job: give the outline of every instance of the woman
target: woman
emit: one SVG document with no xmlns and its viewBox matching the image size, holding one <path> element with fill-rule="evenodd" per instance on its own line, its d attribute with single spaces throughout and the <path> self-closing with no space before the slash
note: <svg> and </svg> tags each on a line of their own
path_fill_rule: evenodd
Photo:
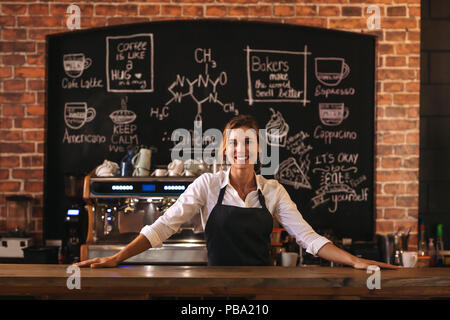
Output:
<svg viewBox="0 0 450 320">
<path fill-rule="evenodd" d="M 76 264 L 77 266 L 106 267 L 114 267 L 123 261 L 152 247 L 160 247 L 164 241 L 177 231 L 183 223 L 193 218 L 199 211 L 204 229 L 208 255 L 208 265 L 270 265 L 270 234 L 272 230 L 274 217 L 281 223 L 290 235 L 295 236 L 297 243 L 305 248 L 307 252 L 333 262 L 351 266 L 358 269 L 365 269 L 370 265 L 377 265 L 383 268 L 398 268 L 389 264 L 358 258 L 335 246 L 327 239 L 317 234 L 303 218 L 285 189 L 277 180 L 267 179 L 255 173 L 256 161 L 259 148 L 259 128 L 252 116 L 242 115 L 232 119 L 225 127 L 220 152 L 231 165 L 230 169 L 215 174 L 206 173 L 197 178 L 168 210 L 153 224 L 142 229 L 140 235 L 122 250 L 110 257 L 90 259 Z"/>
</svg>

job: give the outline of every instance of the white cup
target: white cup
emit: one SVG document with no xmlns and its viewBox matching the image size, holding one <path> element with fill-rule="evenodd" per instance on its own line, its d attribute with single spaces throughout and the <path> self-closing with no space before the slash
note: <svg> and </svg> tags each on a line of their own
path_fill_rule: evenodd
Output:
<svg viewBox="0 0 450 320">
<path fill-rule="evenodd" d="M 168 175 L 171 176 L 182 176 L 184 169 L 184 163 L 182 160 L 176 159 L 175 160 L 171 162 L 168 166 Z"/>
<path fill-rule="evenodd" d="M 418 253 L 413 251 L 404 251 L 402 255 L 403 266 L 409 268 L 414 268 L 416 265 L 418 258 Z"/>
<path fill-rule="evenodd" d="M 297 266 L 298 254 L 299 253 L 289 252 L 282 252 L 281 255 L 281 265 L 285 267 L 293 267 Z"/>
<path fill-rule="evenodd" d="M 156 169 L 152 174 L 152 176 L 162 177 L 163 176 L 167 176 L 167 170 L 165 169 Z"/>
</svg>

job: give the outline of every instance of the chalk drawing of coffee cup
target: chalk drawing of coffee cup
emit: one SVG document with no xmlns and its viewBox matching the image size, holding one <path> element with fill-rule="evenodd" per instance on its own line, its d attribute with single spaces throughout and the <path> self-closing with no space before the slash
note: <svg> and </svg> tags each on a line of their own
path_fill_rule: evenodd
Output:
<svg viewBox="0 0 450 320">
<path fill-rule="evenodd" d="M 85 57 L 85 53 L 77 53 L 73 54 L 65 54 L 63 57 L 63 63 L 65 72 L 69 77 L 76 78 L 80 77 L 85 69 L 89 68 L 92 63 L 92 59 Z"/>
<path fill-rule="evenodd" d="M 350 72 L 350 68 L 345 62 L 344 58 L 327 57 L 325 58 L 315 58 L 315 74 L 318 81 L 325 85 L 330 86 L 337 86 L 344 79 L 348 76 Z"/>
<path fill-rule="evenodd" d="M 77 129 L 81 128 L 84 124 L 89 122 L 93 120 L 96 116 L 96 112 L 94 108 L 88 108 L 87 103 L 83 102 L 69 102 L 65 104 L 64 115 L 64 119 L 67 126 L 73 129 Z"/>
<path fill-rule="evenodd" d="M 347 118 L 349 114 L 349 109 L 342 103 L 319 103 L 319 113 L 321 122 L 325 125 L 330 126 L 336 126 L 341 124 L 343 120 Z"/>
</svg>

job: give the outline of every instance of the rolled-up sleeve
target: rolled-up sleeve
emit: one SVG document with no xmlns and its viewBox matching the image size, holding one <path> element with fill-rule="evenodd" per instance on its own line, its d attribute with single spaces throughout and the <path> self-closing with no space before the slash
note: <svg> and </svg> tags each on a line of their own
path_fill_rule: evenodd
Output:
<svg viewBox="0 0 450 320">
<path fill-rule="evenodd" d="M 318 252 L 326 243 L 330 243 L 330 240 L 316 233 L 310 225 L 306 222 L 297 208 L 296 204 L 292 201 L 288 193 L 282 185 L 280 184 L 277 190 L 277 206 L 276 204 L 274 215 L 280 223 L 290 235 L 295 237 L 297 243 L 305 249 L 309 253 L 316 256 Z"/>
<path fill-rule="evenodd" d="M 188 221 L 200 212 L 201 208 L 205 205 L 207 197 L 208 186 L 209 174 L 203 174 L 192 182 L 169 209 L 152 224 L 143 227 L 140 232 L 142 234 L 148 239 L 153 249 L 155 248 L 161 247 L 163 242 L 176 232 L 177 232 L 182 224 Z"/>
</svg>

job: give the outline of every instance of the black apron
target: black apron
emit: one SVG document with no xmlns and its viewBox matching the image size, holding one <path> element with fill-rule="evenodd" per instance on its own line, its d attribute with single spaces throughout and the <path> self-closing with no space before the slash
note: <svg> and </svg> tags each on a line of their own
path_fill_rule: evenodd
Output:
<svg viewBox="0 0 450 320">
<path fill-rule="evenodd" d="M 208 256 L 208 266 L 265 266 L 272 265 L 272 261 L 270 251 L 270 237 L 273 227 L 273 219 L 271 214 L 266 207 L 264 197 L 258 188 L 258 195 L 262 208 L 246 208 L 222 204 L 226 186 L 221 189 L 217 203 L 209 215 L 205 228 L 205 234 Z"/>
</svg>

